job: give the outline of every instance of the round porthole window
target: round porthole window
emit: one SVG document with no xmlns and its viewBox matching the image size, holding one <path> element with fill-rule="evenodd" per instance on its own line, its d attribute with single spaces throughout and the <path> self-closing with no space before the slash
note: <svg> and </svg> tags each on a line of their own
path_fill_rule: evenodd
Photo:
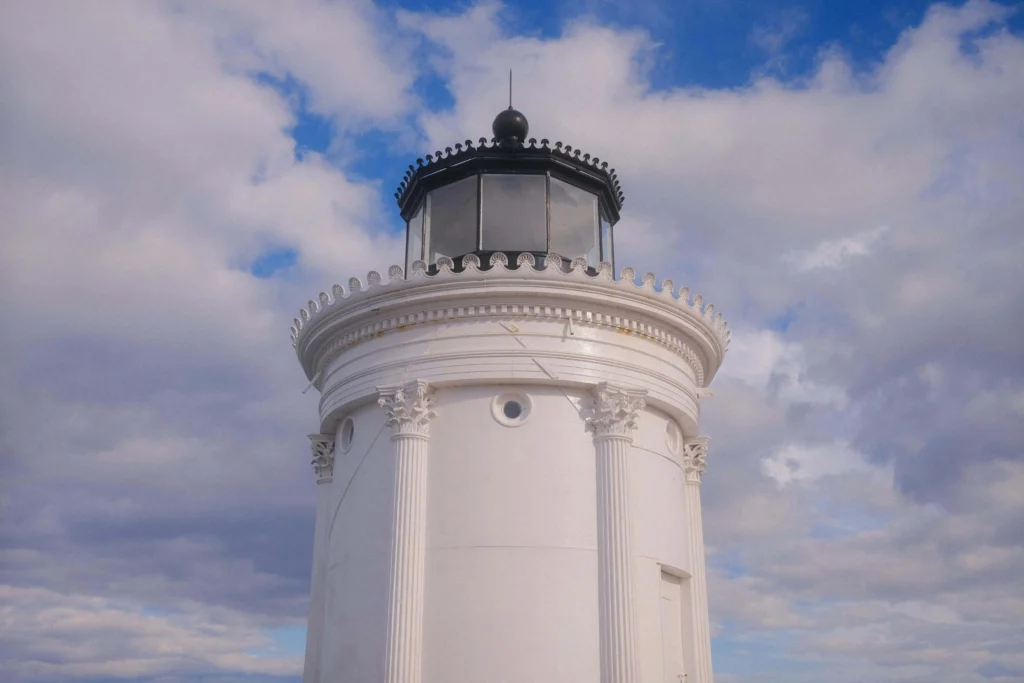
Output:
<svg viewBox="0 0 1024 683">
<path fill-rule="evenodd" d="M 519 419 L 523 411 L 522 406 L 518 401 L 512 400 L 504 402 L 503 409 L 503 413 L 505 417 L 511 420 Z"/>
<path fill-rule="evenodd" d="M 671 455 L 678 455 L 682 446 L 683 437 L 680 429 L 675 422 L 670 420 L 666 425 L 666 444 Z"/>
<path fill-rule="evenodd" d="M 346 418 L 343 423 L 340 432 L 340 449 L 342 453 L 348 452 L 351 447 L 354 437 L 354 421 L 350 418 Z"/>
<path fill-rule="evenodd" d="M 492 402 L 492 413 L 495 419 L 504 426 L 515 427 L 524 423 L 528 416 L 531 408 L 531 402 L 528 396 L 521 392 L 510 392 L 497 395 Z"/>
</svg>

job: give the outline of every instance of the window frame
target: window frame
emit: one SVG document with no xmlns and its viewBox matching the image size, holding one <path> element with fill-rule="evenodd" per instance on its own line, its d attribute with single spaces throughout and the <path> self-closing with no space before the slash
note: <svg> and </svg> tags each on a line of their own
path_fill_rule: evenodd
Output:
<svg viewBox="0 0 1024 683">
<path fill-rule="evenodd" d="M 472 177 L 476 178 L 475 247 L 477 251 L 484 251 L 483 229 L 484 199 L 483 175 L 535 175 L 544 177 L 545 223 L 545 253 L 551 253 L 552 236 L 551 185 L 552 178 L 594 195 L 597 200 L 597 220 L 595 228 L 596 237 L 597 263 L 608 262 L 614 267 L 614 224 L 607 216 L 615 214 L 607 209 L 604 195 L 575 180 L 571 173 L 548 170 L 540 171 L 532 169 L 524 172 L 496 171 L 479 169 L 472 173 L 430 190 L 424 193 L 419 206 L 414 214 L 419 213 L 419 224 L 420 243 L 419 258 L 410 258 L 409 250 L 413 220 L 406 222 L 405 252 L 406 256 L 406 273 L 411 272 L 412 265 L 417 260 L 423 261 L 428 268 L 436 265 L 436 261 L 431 261 L 431 230 L 432 196 L 439 189 Z M 608 244 L 606 244 L 603 222 L 608 224 Z M 502 249 L 491 249 L 487 251 L 507 251 Z M 588 258 L 588 266 L 594 267 L 598 264 L 590 264 Z M 559 254 L 565 258 L 575 258 Z"/>
</svg>

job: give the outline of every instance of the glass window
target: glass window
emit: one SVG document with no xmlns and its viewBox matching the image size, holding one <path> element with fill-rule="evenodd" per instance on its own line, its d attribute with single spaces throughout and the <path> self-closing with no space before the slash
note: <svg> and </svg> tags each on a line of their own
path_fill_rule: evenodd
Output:
<svg viewBox="0 0 1024 683">
<path fill-rule="evenodd" d="M 607 219 L 602 212 L 600 220 L 601 222 L 601 261 L 614 265 L 613 242 L 613 232 L 611 223 Z"/>
<path fill-rule="evenodd" d="M 421 204 L 416 213 L 410 220 L 407 227 L 407 243 L 406 266 L 406 274 L 410 273 L 413 262 L 423 259 L 422 249 L 423 227 L 423 205 Z"/>
<path fill-rule="evenodd" d="M 527 251 L 546 252 L 547 238 L 546 176 L 538 175 L 484 174 L 483 179 L 482 224 L 483 250 L 511 252 Z"/>
<path fill-rule="evenodd" d="M 426 218 L 424 222 L 424 233 L 429 257 L 428 264 L 433 264 L 441 256 L 455 258 L 477 250 L 477 176 L 472 176 L 437 189 L 429 193 Z"/>
<path fill-rule="evenodd" d="M 550 185 L 551 251 L 570 259 L 586 255 L 589 265 L 596 266 L 598 239 L 598 203 L 597 196 L 573 185 L 551 177 Z"/>
</svg>

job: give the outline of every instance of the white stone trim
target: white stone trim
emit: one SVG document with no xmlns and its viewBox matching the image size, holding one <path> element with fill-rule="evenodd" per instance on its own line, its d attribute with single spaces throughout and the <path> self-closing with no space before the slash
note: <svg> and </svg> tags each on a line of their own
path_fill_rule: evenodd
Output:
<svg viewBox="0 0 1024 683">
<path fill-rule="evenodd" d="M 316 371 L 322 373 L 338 355 L 366 340 L 379 337 L 383 334 L 409 329 L 414 326 L 435 324 L 473 318 L 518 319 L 548 319 L 558 322 L 571 322 L 575 325 L 585 325 L 614 328 L 620 332 L 655 342 L 674 351 L 693 369 L 699 386 L 704 386 L 705 370 L 699 356 L 691 346 L 677 336 L 658 326 L 631 318 L 594 311 L 557 306 L 546 306 L 531 304 L 487 304 L 434 309 L 394 316 L 373 322 L 344 333 L 321 352 L 316 364 Z"/>
<path fill-rule="evenodd" d="M 404 436 L 426 436 L 429 420 L 434 417 L 433 400 L 428 383 L 417 380 L 403 384 L 378 387 L 379 396 L 378 403 L 387 413 L 387 426 L 394 428 L 393 438 Z"/>
<path fill-rule="evenodd" d="M 682 459 L 687 483 L 695 483 L 699 485 L 706 470 L 707 462 L 707 457 L 708 437 L 692 437 L 684 441 Z"/>
<path fill-rule="evenodd" d="M 666 423 L 665 438 L 666 448 L 671 456 L 675 459 L 679 458 L 683 452 L 684 440 L 683 432 L 676 420 L 669 418 Z"/>
<path fill-rule="evenodd" d="M 625 389 L 613 386 L 606 382 L 602 382 L 595 387 L 594 394 L 595 398 L 594 415 L 590 418 L 589 423 L 597 438 L 615 436 L 628 438 L 630 442 L 641 410 L 645 407 L 646 390 Z"/>
<path fill-rule="evenodd" d="M 336 451 L 343 454 L 347 453 L 351 450 L 355 437 L 355 421 L 350 415 L 341 420 L 338 430 L 338 434 Z M 347 424 L 352 426 L 352 436 L 346 442 L 345 433 Z"/>
<path fill-rule="evenodd" d="M 387 412 L 387 424 L 393 431 L 395 470 L 393 513 L 393 531 L 390 562 L 385 670 L 385 683 L 420 683 L 422 676 L 423 623 L 425 581 L 428 423 L 435 416 L 430 387 L 426 382 L 417 380 L 400 385 L 380 387 L 378 404 Z"/>
<path fill-rule="evenodd" d="M 623 269 L 620 280 L 614 280 L 610 264 L 599 264 L 596 275 L 587 274 L 585 263 L 574 261 L 572 269 L 567 273 L 556 267 L 536 268 L 531 254 L 520 255 L 517 269 L 508 269 L 505 254 L 496 254 L 491 257 L 492 268 L 486 271 L 479 270 L 479 260 L 474 254 L 463 257 L 465 269 L 457 274 L 451 270 L 451 259 L 440 259 L 437 274 L 427 275 L 421 262 L 415 263 L 410 279 L 404 279 L 402 267 L 392 266 L 389 270 L 389 283 L 383 283 L 379 273 L 372 271 L 367 276 L 368 285 L 364 286 L 357 278 L 350 278 L 348 291 L 339 284 L 332 287 L 333 296 L 324 292 L 294 319 L 292 342 L 310 377 L 325 366 L 324 358 L 340 349 L 315 349 L 313 358 L 308 357 L 311 342 L 318 338 L 320 329 L 337 318 L 356 313 L 360 305 L 397 292 L 411 296 L 421 287 L 448 282 L 466 284 L 477 282 L 514 284 L 520 299 L 526 291 L 525 286 L 542 286 L 551 281 L 614 290 L 654 303 L 670 305 L 670 309 L 706 335 L 714 347 L 713 369 L 695 368 L 703 385 L 717 367 L 728 346 L 730 334 L 727 326 L 711 304 L 705 306 L 699 294 L 691 302 L 689 289 L 684 287 L 675 292 L 672 280 L 666 280 L 656 289 L 656 277 L 648 272 L 639 286 L 634 283 L 635 271 L 631 268 Z M 366 323 L 343 333 L 334 343 L 343 349 L 364 339 L 408 326 L 472 316 L 503 316 L 548 317 L 580 324 L 592 324 L 619 327 L 675 349 L 690 363 L 700 366 L 699 357 L 678 335 L 650 322 L 580 307 L 537 305 L 513 302 L 505 304 L 437 308 L 392 316 Z"/>
<path fill-rule="evenodd" d="M 312 464 L 315 473 L 319 482 L 329 480 L 333 475 L 335 452 L 335 439 L 333 435 L 327 434 L 309 434 L 313 456 Z"/>
<path fill-rule="evenodd" d="M 707 593 L 706 564 L 704 548 L 700 480 L 706 468 L 708 437 L 690 437 L 684 444 L 685 498 L 689 528 L 687 536 L 692 573 L 691 588 L 695 661 L 693 666 L 695 673 L 693 683 L 712 683 L 711 640 Z"/>
<path fill-rule="evenodd" d="M 500 424 L 507 427 L 514 428 L 519 427 L 526 423 L 532 410 L 532 401 L 527 393 L 520 391 L 506 391 L 498 394 L 492 399 L 491 406 L 492 417 Z M 514 401 L 520 404 L 522 411 L 518 417 L 514 418 L 507 417 L 504 413 L 504 404 L 510 401 Z"/>
<path fill-rule="evenodd" d="M 594 415 L 589 422 L 595 436 L 597 496 L 599 615 L 601 665 L 601 683 L 640 683 L 640 658 L 637 627 L 635 574 L 634 569 L 635 555 L 630 498 L 629 453 L 639 413 L 645 406 L 644 391 L 623 389 L 600 382 L 593 392 L 595 399 Z"/>
</svg>

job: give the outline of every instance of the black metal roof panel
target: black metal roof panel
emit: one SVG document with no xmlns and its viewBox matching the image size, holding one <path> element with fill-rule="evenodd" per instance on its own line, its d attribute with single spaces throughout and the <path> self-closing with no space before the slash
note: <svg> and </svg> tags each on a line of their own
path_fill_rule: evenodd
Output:
<svg viewBox="0 0 1024 683">
<path fill-rule="evenodd" d="M 593 192 L 599 196 L 611 222 L 617 222 L 624 198 L 620 183 L 613 169 L 608 169 L 608 163 L 558 141 L 551 147 L 548 140 L 531 138 L 524 143 L 516 138 L 496 139 L 480 138 L 476 145 L 469 140 L 436 152 L 418 160 L 415 166 L 410 165 L 395 194 L 403 220 L 409 220 L 416 210 L 426 192 L 478 173 L 550 173 Z"/>
</svg>

